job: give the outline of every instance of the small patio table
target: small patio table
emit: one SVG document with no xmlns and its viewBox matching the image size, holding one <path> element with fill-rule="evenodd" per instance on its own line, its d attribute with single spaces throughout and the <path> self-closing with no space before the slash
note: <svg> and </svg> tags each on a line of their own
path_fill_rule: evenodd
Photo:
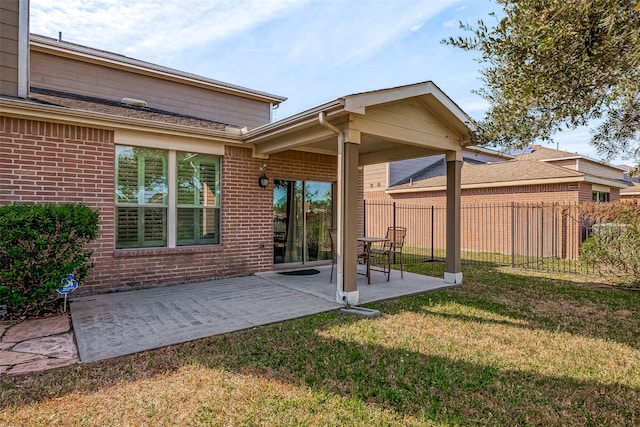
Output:
<svg viewBox="0 0 640 427">
<path fill-rule="evenodd" d="M 358 237 L 357 240 L 365 244 L 366 262 L 366 273 L 368 284 L 371 284 L 370 271 L 370 261 L 371 245 L 374 243 L 381 243 L 389 241 L 389 239 L 385 237 Z"/>
</svg>

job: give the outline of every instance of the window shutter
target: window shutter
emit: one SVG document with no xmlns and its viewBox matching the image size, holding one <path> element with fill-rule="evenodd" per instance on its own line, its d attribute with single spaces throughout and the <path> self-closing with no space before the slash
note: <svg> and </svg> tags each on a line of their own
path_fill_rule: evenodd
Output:
<svg viewBox="0 0 640 427">
<path fill-rule="evenodd" d="M 167 163 L 163 157 L 159 157 L 145 156 L 144 161 L 144 166 L 143 170 L 144 176 L 144 204 L 162 204 L 166 203 L 166 193 L 167 195 L 165 164 Z"/>
<path fill-rule="evenodd" d="M 121 207 L 117 209 L 117 237 L 118 247 L 133 247 L 138 245 L 138 229 L 139 225 L 138 218 L 138 208 L 125 208 Z"/>
<path fill-rule="evenodd" d="M 137 203 L 138 183 L 138 170 L 137 159 L 135 158 L 124 155 L 119 155 L 117 161 L 116 190 L 116 203 Z"/>
</svg>

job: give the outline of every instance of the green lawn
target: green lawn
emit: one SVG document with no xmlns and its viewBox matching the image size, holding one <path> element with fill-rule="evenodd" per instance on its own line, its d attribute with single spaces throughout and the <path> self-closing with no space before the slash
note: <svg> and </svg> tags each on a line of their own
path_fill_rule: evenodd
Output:
<svg viewBox="0 0 640 427">
<path fill-rule="evenodd" d="M 521 273 L 478 266 L 465 266 L 465 285 L 455 290 L 405 298 L 372 305 L 385 315 L 373 320 L 332 312 L 101 362 L 80 365 L 19 377 L 0 376 L 0 425 L 84 425 L 266 425 L 510 425 L 640 425 L 640 292 L 526 276 Z M 443 275 L 441 262 L 410 265 L 407 270 L 437 276 Z"/>
</svg>

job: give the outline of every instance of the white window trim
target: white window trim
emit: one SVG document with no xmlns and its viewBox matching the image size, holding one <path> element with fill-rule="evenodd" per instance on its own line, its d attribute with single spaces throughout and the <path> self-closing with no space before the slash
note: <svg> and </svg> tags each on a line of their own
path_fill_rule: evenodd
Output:
<svg viewBox="0 0 640 427">
<path fill-rule="evenodd" d="M 209 140 L 186 140 L 183 138 L 164 135 L 150 135 L 147 133 L 128 131 L 116 131 L 114 135 L 114 141 L 116 145 L 136 146 L 161 149 L 169 151 L 176 151 L 191 152 L 224 156 L 225 146 L 222 144 L 213 143 Z"/>
<path fill-rule="evenodd" d="M 220 157 L 220 167 L 222 167 L 222 163 L 224 156 L 224 145 L 211 144 L 211 142 L 202 142 L 196 141 L 186 142 L 182 139 L 165 136 L 153 137 L 147 134 L 131 132 L 125 132 L 117 131 L 114 136 L 114 141 L 115 145 L 137 147 L 141 147 L 159 149 L 166 151 L 168 155 L 167 172 L 167 181 L 168 200 L 165 206 L 167 210 L 167 241 L 166 248 L 177 249 L 177 199 L 176 201 L 177 187 L 176 177 L 177 171 L 177 151 L 194 153 L 215 155 Z M 222 175 L 219 180 L 222 181 Z M 221 238 L 218 244 L 221 244 Z"/>
<path fill-rule="evenodd" d="M 177 244 L 177 206 L 176 197 L 177 185 L 176 181 L 177 165 L 177 150 L 168 150 L 168 169 L 167 173 L 169 201 L 168 199 L 167 226 L 167 248 L 176 248 Z"/>
</svg>

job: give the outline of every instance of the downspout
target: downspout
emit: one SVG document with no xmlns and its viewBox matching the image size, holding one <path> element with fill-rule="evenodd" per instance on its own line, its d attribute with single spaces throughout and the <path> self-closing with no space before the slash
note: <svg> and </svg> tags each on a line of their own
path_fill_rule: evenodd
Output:
<svg viewBox="0 0 640 427">
<path fill-rule="evenodd" d="M 322 111 L 318 116 L 320 124 L 336 134 L 338 138 L 337 155 L 338 153 L 337 170 L 337 189 L 338 193 L 337 202 L 337 223 L 336 225 L 337 231 L 336 235 L 337 239 L 336 245 L 337 257 L 337 281 L 336 300 L 339 302 L 346 302 L 346 297 L 344 290 L 344 274 L 343 269 L 344 265 L 343 252 L 343 248 L 344 232 L 343 228 L 344 210 L 344 189 L 343 166 L 343 159 L 344 133 L 326 120 L 326 112 Z"/>
</svg>

